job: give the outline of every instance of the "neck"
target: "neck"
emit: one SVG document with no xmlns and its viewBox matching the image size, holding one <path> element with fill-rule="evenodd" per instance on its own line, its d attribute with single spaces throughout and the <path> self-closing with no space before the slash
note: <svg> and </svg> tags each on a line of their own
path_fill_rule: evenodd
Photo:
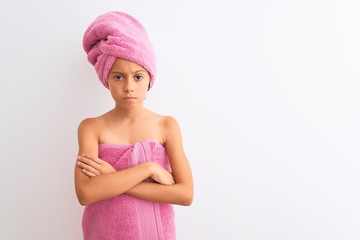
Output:
<svg viewBox="0 0 360 240">
<path fill-rule="evenodd" d="M 112 111 L 115 116 L 124 120 L 135 120 L 143 116 L 147 111 L 142 105 L 135 106 L 131 108 L 126 109 L 122 108 L 117 105 L 115 105 L 115 107 Z"/>
</svg>

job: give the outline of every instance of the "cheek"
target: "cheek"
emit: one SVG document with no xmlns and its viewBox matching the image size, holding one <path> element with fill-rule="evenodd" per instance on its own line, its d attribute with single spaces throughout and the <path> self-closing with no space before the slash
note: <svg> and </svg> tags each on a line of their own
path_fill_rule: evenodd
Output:
<svg viewBox="0 0 360 240">
<path fill-rule="evenodd" d="M 141 90 L 141 91 L 138 92 L 138 95 L 142 97 L 145 97 L 147 94 L 148 89 L 147 91 L 148 88 L 146 87 L 145 89 L 144 86 Z"/>
<path fill-rule="evenodd" d="M 148 91 L 150 82 L 149 79 L 144 80 L 141 84 L 141 91 L 145 90 L 145 95 L 147 91 Z"/>
<path fill-rule="evenodd" d="M 113 99 L 115 100 L 117 95 L 115 92 L 111 91 L 110 92 L 110 93 Z"/>
<path fill-rule="evenodd" d="M 121 95 L 121 92 L 119 88 L 115 88 L 110 86 L 109 89 L 111 95 L 114 99 L 120 95 Z"/>
</svg>

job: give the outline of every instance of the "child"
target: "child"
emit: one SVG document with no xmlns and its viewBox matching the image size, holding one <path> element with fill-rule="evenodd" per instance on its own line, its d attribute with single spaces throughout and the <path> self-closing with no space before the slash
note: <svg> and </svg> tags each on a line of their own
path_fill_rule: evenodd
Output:
<svg viewBox="0 0 360 240">
<path fill-rule="evenodd" d="M 193 196 L 193 186 L 191 170 L 184 151 L 179 126 L 173 117 L 160 115 L 150 111 L 143 106 L 147 91 L 153 86 L 156 74 L 155 57 L 151 43 L 143 26 L 135 19 L 127 14 L 119 12 L 110 12 L 99 16 L 93 21 L 84 34 L 83 45 L 89 61 L 95 68 L 98 76 L 103 85 L 108 88 L 115 103 L 115 107 L 108 112 L 98 117 L 86 119 L 81 122 L 78 129 L 79 154 L 75 168 L 75 186 L 78 199 L 81 205 L 85 206 L 82 223 L 84 239 L 88 240 L 111 239 L 141 239 L 148 240 L 163 239 L 170 240 L 175 238 L 174 212 L 172 204 L 189 206 L 192 202 Z"/>
</svg>

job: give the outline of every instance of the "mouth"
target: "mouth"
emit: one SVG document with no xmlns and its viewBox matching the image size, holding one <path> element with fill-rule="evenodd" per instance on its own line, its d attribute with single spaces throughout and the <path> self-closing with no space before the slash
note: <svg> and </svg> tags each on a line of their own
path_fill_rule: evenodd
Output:
<svg viewBox="0 0 360 240">
<path fill-rule="evenodd" d="M 130 101 L 132 100 L 136 100 L 138 98 L 134 97 L 125 97 L 122 99 Z"/>
</svg>

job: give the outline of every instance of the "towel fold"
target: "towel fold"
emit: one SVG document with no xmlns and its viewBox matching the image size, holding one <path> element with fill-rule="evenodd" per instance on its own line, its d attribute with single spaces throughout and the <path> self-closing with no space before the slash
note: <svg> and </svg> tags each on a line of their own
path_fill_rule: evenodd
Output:
<svg viewBox="0 0 360 240">
<path fill-rule="evenodd" d="M 125 13 L 119 12 L 108 12 L 96 18 L 87 29 L 83 37 L 83 47 L 87 55 L 88 61 L 94 66 L 100 81 L 108 89 L 108 79 L 109 73 L 116 59 L 119 58 L 134 62 L 146 69 L 149 72 L 150 78 L 149 90 L 153 85 L 156 74 L 156 63 L 155 54 L 147 33 L 145 29 L 138 20 Z"/>
<path fill-rule="evenodd" d="M 158 203 L 147 201 L 133 197 L 127 194 L 123 194 L 116 197 L 86 206 L 84 211 L 82 224 L 83 228 L 84 240 L 119 240 L 123 239 L 132 240 L 175 240 L 176 236 L 175 231 L 175 221 L 174 210 L 172 204 Z M 101 144 L 99 147 L 99 157 L 113 166 L 118 170 L 122 170 L 144 162 L 152 161 L 160 165 L 170 171 L 170 166 L 167 155 L 166 150 L 163 145 L 150 140 L 137 142 L 131 145 L 127 144 Z"/>
</svg>

